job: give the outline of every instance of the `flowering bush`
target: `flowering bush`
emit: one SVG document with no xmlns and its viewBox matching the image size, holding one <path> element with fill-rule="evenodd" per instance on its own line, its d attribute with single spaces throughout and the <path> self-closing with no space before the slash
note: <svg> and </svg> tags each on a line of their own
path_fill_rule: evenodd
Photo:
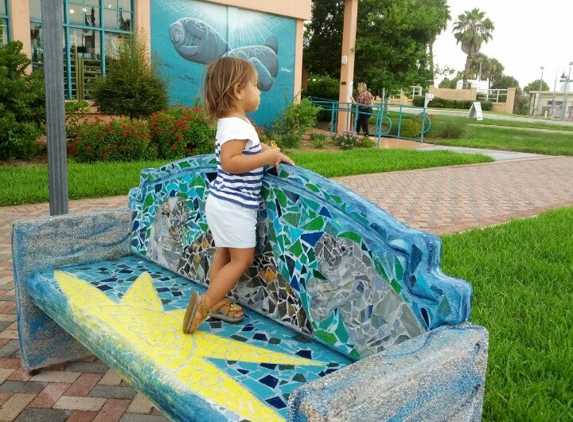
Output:
<svg viewBox="0 0 573 422">
<path fill-rule="evenodd" d="M 133 161 L 157 158 L 157 151 L 150 143 L 150 136 L 147 121 L 139 119 L 122 118 L 106 122 L 99 119 L 81 124 L 78 128 L 77 137 L 71 141 L 69 151 L 75 158 L 77 162 L 116 161 Z"/>
<path fill-rule="evenodd" d="M 334 144 L 345 150 L 351 149 L 355 147 L 360 146 L 362 138 L 356 131 L 346 130 L 336 135 L 333 139 Z"/>
<path fill-rule="evenodd" d="M 214 152 L 214 139 L 215 135 L 203 110 L 197 107 L 191 108 L 181 105 L 176 105 L 167 110 L 156 112 L 151 115 L 148 121 L 152 144 L 156 147 L 160 158 L 171 159 L 183 158 L 187 156 Z"/>
</svg>

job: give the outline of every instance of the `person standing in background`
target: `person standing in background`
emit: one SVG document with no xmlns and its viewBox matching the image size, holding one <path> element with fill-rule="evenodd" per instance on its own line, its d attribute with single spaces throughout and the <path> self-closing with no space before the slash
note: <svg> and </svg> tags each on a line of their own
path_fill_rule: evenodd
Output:
<svg viewBox="0 0 573 422">
<path fill-rule="evenodd" d="M 354 102 L 358 103 L 358 116 L 356 128 L 356 132 L 359 133 L 362 129 L 364 136 L 369 136 L 369 132 L 368 121 L 372 113 L 372 105 L 374 100 L 374 96 L 368 91 L 366 83 L 362 82 L 358 82 L 357 87 L 358 95 L 356 100 L 353 99 Z"/>
</svg>

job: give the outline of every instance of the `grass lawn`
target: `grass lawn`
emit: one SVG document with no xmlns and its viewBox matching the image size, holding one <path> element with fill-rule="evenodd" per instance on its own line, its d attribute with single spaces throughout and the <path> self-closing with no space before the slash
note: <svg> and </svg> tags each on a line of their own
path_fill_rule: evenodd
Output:
<svg viewBox="0 0 573 422">
<path fill-rule="evenodd" d="M 369 149 L 345 151 L 304 152 L 289 152 L 297 164 L 329 177 L 399 170 L 485 162 L 493 161 L 490 157 L 476 154 L 457 154 L 447 151 L 436 151 L 420 152 L 413 150 Z M 68 166 L 68 187 L 70 199 L 92 198 L 127 194 L 129 189 L 138 185 L 141 169 L 148 167 L 158 167 L 166 163 L 165 161 L 153 161 L 145 162 L 80 164 L 69 161 Z M 0 166 L 0 206 L 49 202 L 48 169 L 46 164 L 29 166 Z"/>
<path fill-rule="evenodd" d="M 573 421 L 573 289 L 573 207 L 543 213 L 536 217 L 517 220 L 492 227 L 443 236 L 442 270 L 446 273 L 469 281 L 475 287 L 471 321 L 486 327 L 490 335 L 490 344 L 483 420 L 492 422 L 537 421 Z"/>
</svg>

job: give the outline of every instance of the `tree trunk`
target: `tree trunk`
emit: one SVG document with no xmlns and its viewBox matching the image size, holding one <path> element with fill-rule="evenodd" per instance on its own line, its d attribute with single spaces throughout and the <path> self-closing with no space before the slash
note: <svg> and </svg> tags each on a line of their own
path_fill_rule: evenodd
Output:
<svg viewBox="0 0 573 422">
<path fill-rule="evenodd" d="M 465 66 L 463 74 L 463 80 L 462 89 L 468 89 L 468 76 L 470 69 L 472 61 L 472 55 L 468 53 L 466 60 Z"/>
</svg>

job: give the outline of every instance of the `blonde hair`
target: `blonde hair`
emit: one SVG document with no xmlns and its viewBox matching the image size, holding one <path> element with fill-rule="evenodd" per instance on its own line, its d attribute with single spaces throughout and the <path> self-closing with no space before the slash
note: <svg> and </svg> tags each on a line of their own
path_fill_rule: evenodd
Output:
<svg viewBox="0 0 573 422">
<path fill-rule="evenodd" d="M 256 69 L 248 60 L 236 57 L 221 57 L 209 65 L 206 71 L 204 86 L 204 97 L 206 112 L 208 117 L 212 122 L 219 118 L 224 117 L 234 110 L 234 104 L 236 100 L 234 90 L 237 85 L 242 86 L 246 85 L 250 81 L 256 81 L 258 76 Z"/>
<path fill-rule="evenodd" d="M 361 92 L 367 91 L 367 87 L 366 83 L 362 82 L 359 82 L 357 85 L 357 89 L 360 93 Z"/>
</svg>

